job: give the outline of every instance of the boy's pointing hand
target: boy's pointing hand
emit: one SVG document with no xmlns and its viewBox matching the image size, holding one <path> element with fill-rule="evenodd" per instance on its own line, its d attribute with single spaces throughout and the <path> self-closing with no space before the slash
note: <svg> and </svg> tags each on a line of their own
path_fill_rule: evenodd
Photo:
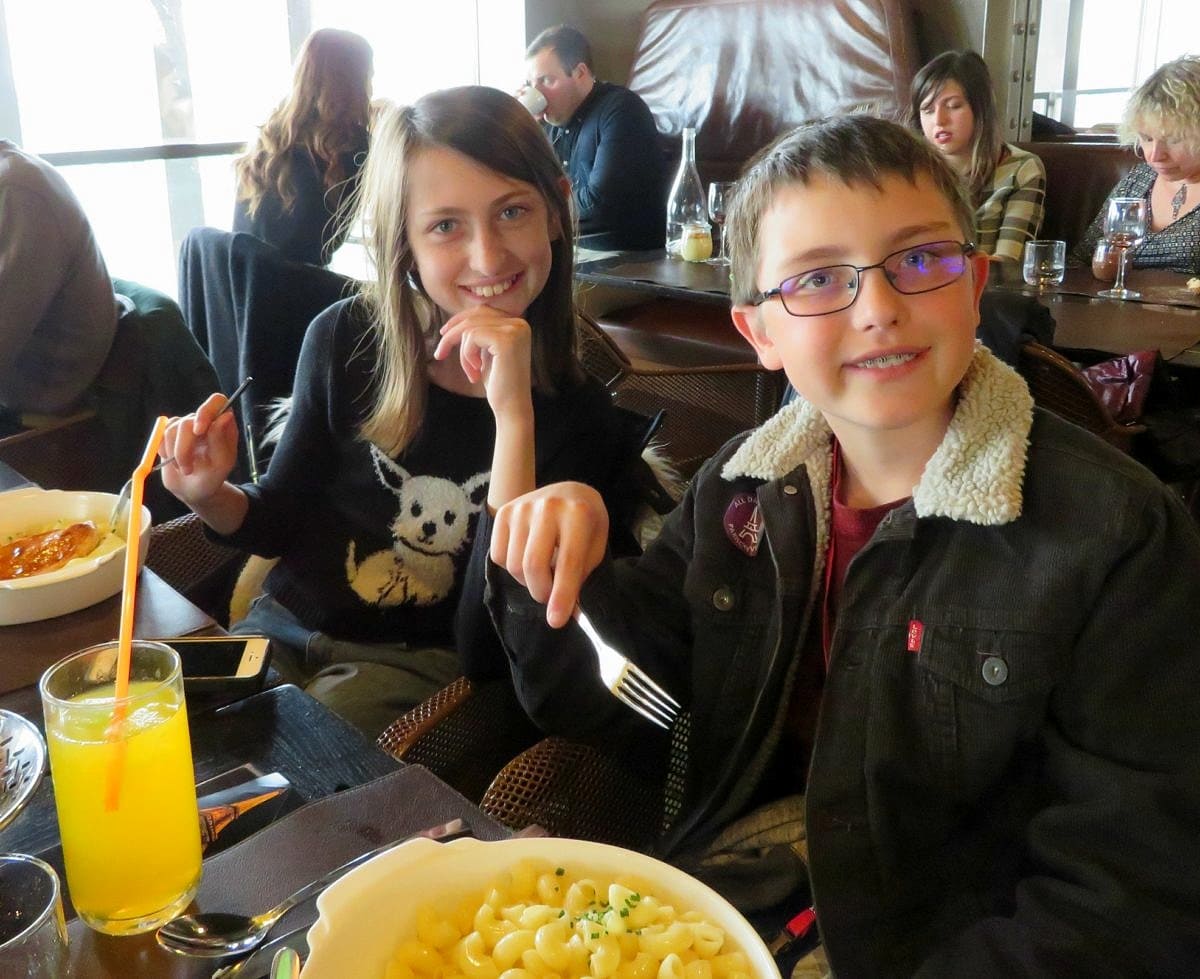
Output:
<svg viewBox="0 0 1200 979">
<path fill-rule="evenodd" d="M 578 601 L 583 582 L 603 558 L 607 546 L 609 518 L 600 494 L 593 488 L 582 483 L 565 482 L 550 485 L 524 495 L 497 510 L 491 543 L 490 557 L 526 587 L 535 600 L 547 606 L 547 623 L 559 629 L 570 620 Z"/>
</svg>

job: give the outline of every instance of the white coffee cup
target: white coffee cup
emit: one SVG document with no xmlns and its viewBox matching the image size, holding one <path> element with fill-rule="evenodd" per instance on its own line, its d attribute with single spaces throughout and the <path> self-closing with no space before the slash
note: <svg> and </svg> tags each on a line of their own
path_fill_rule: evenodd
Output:
<svg viewBox="0 0 1200 979">
<path fill-rule="evenodd" d="M 547 106 L 547 102 L 543 94 L 536 87 L 528 86 L 520 91 L 516 97 L 527 110 L 535 117 L 541 116 Z"/>
</svg>

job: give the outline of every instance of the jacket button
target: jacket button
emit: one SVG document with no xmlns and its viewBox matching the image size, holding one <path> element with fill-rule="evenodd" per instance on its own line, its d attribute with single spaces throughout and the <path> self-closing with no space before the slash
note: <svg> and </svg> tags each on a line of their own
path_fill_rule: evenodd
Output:
<svg viewBox="0 0 1200 979">
<path fill-rule="evenodd" d="M 1009 669 L 1005 660 L 996 656 L 988 656 L 982 664 L 981 673 L 986 683 L 992 686 L 999 686 L 1007 680 L 1009 673 Z"/>
<path fill-rule="evenodd" d="M 734 607 L 735 601 L 732 590 L 726 586 L 722 586 L 715 590 L 712 596 L 712 604 L 718 610 L 724 612 L 730 611 Z"/>
<path fill-rule="evenodd" d="M 798 488 L 794 485 L 790 484 L 786 484 L 783 489 L 784 494 L 790 496 L 795 496 L 798 492 Z"/>
</svg>

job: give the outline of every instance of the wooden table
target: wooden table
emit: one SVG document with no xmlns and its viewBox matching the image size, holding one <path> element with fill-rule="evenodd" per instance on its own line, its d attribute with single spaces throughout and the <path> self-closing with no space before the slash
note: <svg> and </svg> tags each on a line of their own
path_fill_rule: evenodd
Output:
<svg viewBox="0 0 1200 979">
<path fill-rule="evenodd" d="M 1127 287 L 1143 292 L 1142 300 L 1119 301 L 1099 298 L 1096 293 L 1107 287 L 1084 268 L 1069 269 L 1061 287 L 1041 292 L 1024 284 L 1019 267 L 992 264 L 988 288 L 1037 296 L 1051 310 L 1056 322 L 1054 346 L 1063 349 L 1119 354 L 1146 349 L 1159 349 L 1165 359 L 1181 366 L 1200 367 L 1200 298 L 1186 289 L 1187 275 L 1159 270 L 1132 269 L 1127 275 Z M 626 252 L 596 260 L 582 261 L 575 267 L 577 281 L 615 287 L 644 295 L 684 299 L 705 304 L 729 304 L 728 268 L 667 258 L 664 250 L 645 252 Z"/>
<path fill-rule="evenodd" d="M 1162 270 L 1134 269 L 1127 274 L 1127 287 L 1142 292 L 1142 299 L 1124 301 L 1101 298 L 1097 294 L 1109 285 L 1095 279 L 1087 268 L 1069 268 L 1061 286 L 1041 292 L 1023 282 L 1018 268 L 993 269 L 988 288 L 1037 296 L 1050 310 L 1055 320 L 1054 347 L 1069 351 L 1096 351 L 1112 354 L 1123 354 L 1138 350 L 1155 349 L 1176 366 L 1200 367 L 1200 297 L 1186 289 L 1187 275 Z"/>
<path fill-rule="evenodd" d="M 666 258 L 665 248 L 651 251 L 629 251 L 599 259 L 579 261 L 575 269 L 575 279 L 580 282 L 620 288 L 651 296 L 680 299 L 725 306 L 729 304 L 729 267 Z"/>
</svg>

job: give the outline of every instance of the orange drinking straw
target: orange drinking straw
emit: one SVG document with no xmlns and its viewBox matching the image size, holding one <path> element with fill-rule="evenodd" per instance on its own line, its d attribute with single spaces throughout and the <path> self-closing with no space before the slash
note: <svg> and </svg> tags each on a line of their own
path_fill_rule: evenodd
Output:
<svg viewBox="0 0 1200 979">
<path fill-rule="evenodd" d="M 138 571 L 144 483 L 154 465 L 167 423 L 166 416 L 158 416 L 141 460 L 132 475 L 124 564 L 123 586 L 118 641 L 118 654 L 115 678 L 113 718 L 107 733 L 109 739 L 117 745 L 110 768 L 106 798 L 106 810 L 113 811 L 118 807 L 124 756 L 123 745 L 120 739 L 125 710 L 123 700 L 128 696 L 131 653 L 135 613 L 136 581 Z"/>
</svg>

